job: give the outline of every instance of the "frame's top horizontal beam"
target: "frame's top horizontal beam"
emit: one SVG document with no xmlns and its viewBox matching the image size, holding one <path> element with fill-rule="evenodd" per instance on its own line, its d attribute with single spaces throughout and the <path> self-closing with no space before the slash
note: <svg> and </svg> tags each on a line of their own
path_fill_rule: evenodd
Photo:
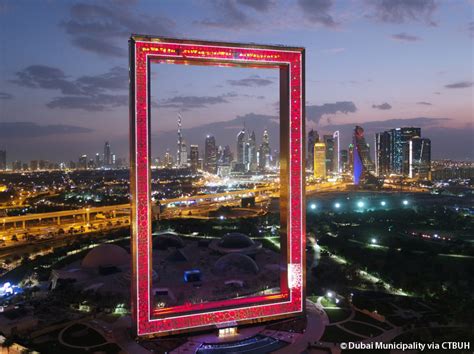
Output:
<svg viewBox="0 0 474 354">
<path fill-rule="evenodd" d="M 149 35 L 135 34 L 131 34 L 130 40 L 134 42 L 139 41 L 157 42 L 166 43 L 180 43 L 187 44 L 204 45 L 208 45 L 228 47 L 238 47 L 253 48 L 275 50 L 295 51 L 302 52 L 306 49 L 303 47 L 297 47 L 282 45 L 263 45 L 255 43 L 245 43 L 225 42 L 204 40 L 184 39 L 164 37 L 160 37 Z"/>
</svg>

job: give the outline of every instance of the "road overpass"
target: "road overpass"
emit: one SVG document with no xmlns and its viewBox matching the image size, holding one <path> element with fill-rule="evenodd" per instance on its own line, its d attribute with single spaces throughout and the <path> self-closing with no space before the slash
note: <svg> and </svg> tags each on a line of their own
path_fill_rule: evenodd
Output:
<svg viewBox="0 0 474 354">
<path fill-rule="evenodd" d="M 71 219 L 81 221 L 86 224 L 98 218 L 98 214 L 102 218 L 106 215 L 111 215 L 114 219 L 117 214 L 125 213 L 130 214 L 130 204 L 121 204 L 117 205 L 113 205 L 52 212 L 30 214 L 0 218 L 0 223 L 2 230 L 21 228 L 24 229 L 31 226 L 37 227 L 45 224 L 61 226 L 63 222 L 70 223 Z M 228 191 L 220 193 L 197 195 L 166 199 L 159 201 L 159 205 L 164 206 L 209 205 L 234 201 L 247 197 L 279 197 L 279 186 L 272 184 L 264 186 L 251 189 L 232 191 Z M 307 186 L 307 192 L 337 190 L 345 186 L 341 183 L 328 183 L 330 182 Z"/>
</svg>

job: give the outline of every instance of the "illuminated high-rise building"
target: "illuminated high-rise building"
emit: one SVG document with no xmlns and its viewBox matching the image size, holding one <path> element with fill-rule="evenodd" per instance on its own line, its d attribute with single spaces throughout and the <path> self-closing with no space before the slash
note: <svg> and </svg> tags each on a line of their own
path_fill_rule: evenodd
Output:
<svg viewBox="0 0 474 354">
<path fill-rule="evenodd" d="M 165 153 L 164 159 L 163 163 L 165 168 L 172 168 L 173 164 L 173 157 L 170 153 L 168 149 Z"/>
<path fill-rule="evenodd" d="M 0 150 L 0 171 L 5 171 L 7 167 L 7 159 L 6 150 Z"/>
<path fill-rule="evenodd" d="M 190 145 L 190 163 L 192 171 L 196 172 L 198 170 L 199 164 L 199 152 L 198 145 Z"/>
<path fill-rule="evenodd" d="M 96 153 L 95 158 L 95 167 L 97 168 L 101 167 L 101 163 L 100 154 L 98 153 Z"/>
<path fill-rule="evenodd" d="M 370 153 L 369 146 L 366 142 L 364 135 L 364 130 L 361 126 L 356 126 L 354 130 L 353 139 L 353 180 L 355 185 L 358 185 L 362 182 L 364 182 L 368 174 L 371 170 L 373 166 L 372 162 L 370 158 Z"/>
<path fill-rule="evenodd" d="M 309 170 L 313 171 L 314 161 L 314 147 L 315 143 L 319 142 L 319 137 L 318 132 L 312 129 L 311 130 L 308 134 L 307 155 L 307 166 L 306 166 Z"/>
<path fill-rule="evenodd" d="M 333 164 L 332 169 L 334 173 L 338 174 L 341 172 L 340 151 L 340 132 L 336 130 L 333 134 L 333 145 L 334 143 L 333 152 Z"/>
<path fill-rule="evenodd" d="M 256 171 L 258 166 L 257 157 L 257 149 L 255 132 L 253 130 L 249 137 L 248 142 L 248 170 L 252 171 Z"/>
<path fill-rule="evenodd" d="M 390 130 L 391 146 L 391 171 L 394 173 L 399 174 L 404 176 L 408 176 L 409 172 L 409 142 L 412 138 L 421 136 L 421 128 L 409 127 L 403 127 Z"/>
<path fill-rule="evenodd" d="M 342 150 L 340 150 L 340 165 L 341 171 L 342 173 L 346 173 L 350 170 L 349 161 L 349 157 L 348 150 L 344 149 Z"/>
<path fill-rule="evenodd" d="M 335 141 L 333 135 L 325 135 L 324 134 L 323 139 L 326 149 L 326 174 L 328 174 L 334 172 L 335 147 Z"/>
<path fill-rule="evenodd" d="M 184 140 L 182 133 L 182 117 L 180 113 L 178 113 L 177 118 L 177 146 L 176 165 L 178 168 L 182 168 L 187 166 L 188 164 L 188 159 L 187 146 Z"/>
<path fill-rule="evenodd" d="M 237 135 L 237 144 L 236 148 L 237 152 L 237 163 L 240 164 L 245 164 L 246 160 L 246 135 L 245 128 L 243 128 Z"/>
<path fill-rule="evenodd" d="M 388 176 L 391 172 L 391 133 L 387 132 L 376 133 L 375 138 L 375 172 L 378 177 Z"/>
<path fill-rule="evenodd" d="M 350 145 L 349 143 L 348 152 L 349 167 L 348 171 L 351 173 L 353 173 L 354 152 L 354 145 L 351 143 Z"/>
<path fill-rule="evenodd" d="M 112 160 L 110 144 L 107 140 L 104 145 L 104 156 L 103 163 L 104 161 L 104 166 L 108 167 L 112 164 Z"/>
<path fill-rule="evenodd" d="M 419 179 L 431 179 L 431 142 L 429 138 L 413 137 L 409 142 L 409 177 Z"/>
<path fill-rule="evenodd" d="M 222 164 L 229 165 L 230 165 L 233 159 L 233 157 L 231 149 L 229 145 L 225 145 L 223 149 L 221 158 L 222 162 Z"/>
<path fill-rule="evenodd" d="M 269 167 L 270 167 L 271 159 L 271 152 L 269 140 L 270 140 L 269 134 L 267 130 L 265 129 L 263 133 L 262 142 L 259 149 L 259 159 L 258 164 L 260 169 L 263 170 Z"/>
<path fill-rule="evenodd" d="M 87 162 L 87 154 L 86 156 L 85 154 L 80 157 L 79 156 L 78 164 L 78 168 L 81 169 L 86 170 L 88 165 Z M 36 168 L 34 169 L 37 169 L 38 165 L 36 160 Z"/>
<path fill-rule="evenodd" d="M 326 156 L 326 144 L 323 142 L 318 142 L 314 144 L 313 153 L 313 159 L 314 157 L 313 165 L 314 171 L 313 173 L 315 178 L 326 178 L 327 173 L 326 162 L 327 161 Z"/>
<path fill-rule="evenodd" d="M 215 174 L 217 173 L 217 148 L 214 136 L 210 135 L 207 135 L 205 140 L 204 163 L 204 168 L 207 172 Z"/>
</svg>

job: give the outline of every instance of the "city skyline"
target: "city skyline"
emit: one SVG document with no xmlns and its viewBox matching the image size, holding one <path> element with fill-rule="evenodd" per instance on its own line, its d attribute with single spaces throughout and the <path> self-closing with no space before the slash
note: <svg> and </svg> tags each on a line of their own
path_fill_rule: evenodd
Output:
<svg viewBox="0 0 474 354">
<path fill-rule="evenodd" d="M 307 129 L 316 128 L 323 133 L 339 130 L 343 138 L 348 137 L 353 125 L 364 125 L 369 141 L 373 141 L 371 135 L 396 126 L 419 126 L 432 138 L 433 158 L 472 159 L 472 128 L 472 74 L 469 49 L 472 45 L 472 33 L 468 32 L 470 2 L 449 3 L 421 1 L 418 7 L 408 2 L 398 2 L 391 8 L 382 3 L 364 2 L 364 6 L 348 3 L 328 1 L 325 5 L 303 1 L 287 2 L 263 1 L 261 7 L 253 7 L 245 2 L 208 3 L 198 7 L 186 2 L 185 11 L 175 3 L 163 1 L 151 12 L 151 2 L 93 4 L 89 2 L 62 2 L 58 4 L 3 1 L 0 13 L 4 27 L 1 35 L 4 57 L 0 71 L 1 92 L 0 101 L 0 149 L 8 150 L 12 159 L 45 159 L 63 160 L 83 153 L 92 154 L 86 146 L 97 146 L 107 139 L 114 145 L 118 156 L 127 156 L 128 127 L 126 42 L 131 30 L 173 36 L 216 37 L 216 27 L 220 40 L 269 42 L 301 45 L 307 48 Z M 175 115 L 176 105 L 193 112 L 191 129 L 218 121 L 224 129 L 242 118 L 261 119 L 258 123 L 264 125 L 278 117 L 273 94 L 277 91 L 277 73 L 271 70 L 267 73 L 225 68 L 157 66 L 157 73 L 153 79 L 166 87 L 166 92 L 155 97 L 157 106 L 166 114 Z M 60 47 L 62 56 L 55 56 Z M 162 135 L 174 130 L 171 126 Z M 256 39 L 254 29 L 260 29 Z M 223 14 L 228 23 L 224 27 Z"/>
</svg>

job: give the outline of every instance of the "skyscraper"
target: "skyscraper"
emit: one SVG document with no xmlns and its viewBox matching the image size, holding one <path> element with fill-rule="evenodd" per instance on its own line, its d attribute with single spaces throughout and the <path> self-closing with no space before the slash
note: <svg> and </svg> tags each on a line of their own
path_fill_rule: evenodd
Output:
<svg viewBox="0 0 474 354">
<path fill-rule="evenodd" d="M 242 164 L 246 163 L 245 162 L 245 128 L 243 128 L 237 135 L 237 163 Z"/>
<path fill-rule="evenodd" d="M 198 170 L 199 162 L 199 154 L 198 145 L 190 145 L 190 162 L 192 171 L 196 172 Z"/>
<path fill-rule="evenodd" d="M 335 141 L 332 135 L 325 135 L 324 134 L 323 139 L 326 149 L 326 173 L 328 174 L 334 171 L 333 167 L 334 169 L 335 147 Z"/>
<path fill-rule="evenodd" d="M 78 164 L 78 168 L 81 169 L 86 170 L 87 168 L 87 154 L 86 156 L 85 154 L 80 157 L 79 156 Z M 33 169 L 37 169 L 37 160 L 36 162 L 36 168 Z"/>
<path fill-rule="evenodd" d="M 358 185 L 365 180 L 369 172 L 372 168 L 372 162 L 370 158 L 370 153 L 368 144 L 366 142 L 364 135 L 364 130 L 361 126 L 356 126 L 354 130 L 353 139 L 353 180 L 355 185 Z"/>
<path fill-rule="evenodd" d="M 350 170 L 349 161 L 349 157 L 348 150 L 344 149 L 342 150 L 340 150 L 340 165 L 341 171 L 342 173 L 346 173 Z"/>
<path fill-rule="evenodd" d="M 5 171 L 7 167 L 7 159 L 6 150 L 0 150 L 0 171 Z"/>
<path fill-rule="evenodd" d="M 306 167 L 312 171 L 313 171 L 314 167 L 314 147 L 315 143 L 319 142 L 319 137 L 318 132 L 312 129 L 311 130 L 308 134 L 307 159 L 307 165 Z"/>
<path fill-rule="evenodd" d="M 326 178 L 326 150 L 327 152 L 326 146 L 324 142 L 318 142 L 314 144 L 313 153 L 314 159 L 313 163 L 314 171 L 314 177 L 317 178 Z"/>
<path fill-rule="evenodd" d="M 177 118 L 177 147 L 176 164 L 178 168 L 182 168 L 187 166 L 188 160 L 187 147 L 182 135 L 182 117 L 180 113 L 178 113 Z"/>
<path fill-rule="evenodd" d="M 95 158 L 95 167 L 97 168 L 101 167 L 101 165 L 100 154 L 98 153 L 96 153 Z"/>
<path fill-rule="evenodd" d="M 217 173 L 217 148 L 214 136 L 208 135 L 207 136 L 205 140 L 204 164 L 204 168 L 207 172 L 215 174 Z"/>
<path fill-rule="evenodd" d="M 271 159 L 271 153 L 269 141 L 269 134 L 267 130 L 265 129 L 263 133 L 262 142 L 259 149 L 259 159 L 258 163 L 261 170 L 263 170 L 269 167 Z"/>
<path fill-rule="evenodd" d="M 253 130 L 249 137 L 248 142 L 248 170 L 252 171 L 256 171 L 258 166 L 257 159 L 257 153 L 256 138 L 255 133 Z"/>
<path fill-rule="evenodd" d="M 431 143 L 430 139 L 418 137 L 413 137 L 409 142 L 409 178 L 426 179 L 431 179 L 430 173 L 431 171 Z"/>
<path fill-rule="evenodd" d="M 336 130 L 333 134 L 333 140 L 334 144 L 333 151 L 333 165 L 332 169 L 334 173 L 338 174 L 341 172 L 340 151 L 340 132 Z"/>
<path fill-rule="evenodd" d="M 223 150 L 222 157 L 222 163 L 225 164 L 230 165 L 233 159 L 232 153 L 231 149 L 229 145 L 226 145 Z"/>
<path fill-rule="evenodd" d="M 406 176 L 409 174 L 409 142 L 412 138 L 417 136 L 420 137 L 421 135 L 421 128 L 409 127 L 403 127 L 390 130 L 391 140 L 391 168 L 392 172 L 398 174 Z"/>
<path fill-rule="evenodd" d="M 376 133 L 375 138 L 375 172 L 378 177 L 388 176 L 391 171 L 391 134 L 388 132 L 382 132 L 380 133 Z"/>
<path fill-rule="evenodd" d="M 165 168 L 172 168 L 173 164 L 173 158 L 169 151 L 170 150 L 167 150 L 164 157 L 164 164 Z"/>
<path fill-rule="evenodd" d="M 112 163 L 111 150 L 110 145 L 108 141 L 106 141 L 104 145 L 104 160 L 103 158 L 104 165 L 105 167 L 109 167 Z"/>
</svg>

